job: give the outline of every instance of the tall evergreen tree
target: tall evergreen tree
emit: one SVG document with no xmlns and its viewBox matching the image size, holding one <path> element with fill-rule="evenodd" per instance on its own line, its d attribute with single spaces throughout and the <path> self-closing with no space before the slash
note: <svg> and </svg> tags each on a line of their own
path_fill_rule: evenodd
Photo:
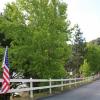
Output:
<svg viewBox="0 0 100 100">
<path fill-rule="evenodd" d="M 72 42 L 73 40 L 72 47 L 72 55 L 69 59 L 66 65 L 65 66 L 68 71 L 72 71 L 76 74 L 77 73 L 79 73 L 79 69 L 81 65 L 82 64 L 83 64 L 87 51 L 86 42 L 85 43 L 85 38 L 83 38 L 83 34 L 80 30 L 79 26 L 77 25 L 76 24 L 75 28 L 74 32 L 75 31 L 73 35 L 73 38 Z"/>
</svg>

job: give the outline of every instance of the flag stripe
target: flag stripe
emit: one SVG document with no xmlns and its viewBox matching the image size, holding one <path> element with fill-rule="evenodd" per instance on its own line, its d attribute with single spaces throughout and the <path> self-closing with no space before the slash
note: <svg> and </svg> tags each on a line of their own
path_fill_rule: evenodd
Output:
<svg viewBox="0 0 100 100">
<path fill-rule="evenodd" d="M 8 73 L 4 67 L 4 71 L 3 74 L 7 74 L 6 75 L 9 79 L 9 71 Z"/>
<path fill-rule="evenodd" d="M 5 65 L 4 64 L 4 68 L 9 74 L 9 68 Z"/>
<path fill-rule="evenodd" d="M 3 83 L 2 88 L 3 90 L 6 85 L 5 81 L 4 83 L 3 81 Z"/>
<path fill-rule="evenodd" d="M 9 83 L 9 79 L 4 72 L 3 77 L 5 82 L 8 83 Z"/>
<path fill-rule="evenodd" d="M 6 69 L 4 69 L 4 73 L 9 77 L 9 72 L 7 73 Z"/>
<path fill-rule="evenodd" d="M 3 93 L 5 93 L 9 90 L 9 86 L 7 85 L 6 85 L 3 91 Z"/>
<path fill-rule="evenodd" d="M 2 85 L 1 92 L 5 94 L 6 93 L 7 93 L 10 88 L 10 78 L 9 71 L 8 58 L 8 48 L 6 47 L 4 58 L 2 67 L 3 69 L 3 80 Z"/>
</svg>

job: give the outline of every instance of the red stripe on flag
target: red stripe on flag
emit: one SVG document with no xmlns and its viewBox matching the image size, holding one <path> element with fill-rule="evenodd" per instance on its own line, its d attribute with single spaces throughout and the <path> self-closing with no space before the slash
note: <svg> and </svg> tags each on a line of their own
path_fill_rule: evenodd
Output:
<svg viewBox="0 0 100 100">
<path fill-rule="evenodd" d="M 9 77 L 5 74 L 7 73 L 3 73 L 3 77 L 5 82 L 8 83 L 9 83 Z"/>
<path fill-rule="evenodd" d="M 6 67 L 6 66 L 3 67 L 8 74 L 9 72 L 9 71 Z"/>
<path fill-rule="evenodd" d="M 6 48 L 4 58 L 2 67 L 3 69 L 3 80 L 2 85 L 1 92 L 5 94 L 6 93 L 7 93 L 10 88 L 10 77 L 9 73 L 8 60 L 8 50 L 6 46 Z"/>
</svg>

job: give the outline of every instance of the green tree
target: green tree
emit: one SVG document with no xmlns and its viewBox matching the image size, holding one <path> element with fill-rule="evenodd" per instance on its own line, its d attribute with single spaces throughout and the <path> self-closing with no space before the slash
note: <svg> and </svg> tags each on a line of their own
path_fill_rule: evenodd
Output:
<svg viewBox="0 0 100 100">
<path fill-rule="evenodd" d="M 35 78 L 56 78 L 65 77 L 66 73 L 64 66 L 66 58 L 69 55 L 70 49 L 66 42 L 68 41 L 70 35 L 69 24 L 66 14 L 67 9 L 67 5 L 64 3 L 57 0 L 16 0 L 16 3 L 7 4 L 6 8 L 3 15 L 3 20 L 1 20 L 1 23 L 0 28 L 3 28 L 3 30 L 6 34 L 6 36 L 10 37 L 12 40 L 11 44 L 10 53 L 11 64 L 12 68 L 16 68 L 18 71 L 22 71 L 26 77 L 30 77 L 31 76 Z"/>
<path fill-rule="evenodd" d="M 86 50 L 87 47 L 86 46 L 85 38 L 83 38 L 83 34 L 80 30 L 79 26 L 76 26 L 76 29 L 74 37 L 74 44 L 72 48 L 73 50 L 74 63 L 75 69 L 77 72 L 79 69 L 81 64 L 83 64 L 86 53 L 87 48 Z"/>
<path fill-rule="evenodd" d="M 83 65 L 81 65 L 80 70 L 81 75 L 86 77 L 91 75 L 90 65 L 88 63 L 86 59 L 85 58 Z"/>
<path fill-rule="evenodd" d="M 84 39 L 83 34 L 80 30 L 79 26 L 77 24 L 74 29 L 74 31 L 72 35 L 73 35 L 72 38 L 72 45 L 71 43 L 72 50 L 72 54 L 69 59 L 66 65 L 65 66 L 68 71 L 73 71 L 74 74 L 80 73 L 79 72 L 80 67 L 83 63 L 87 52 L 87 48 L 85 38 Z"/>
<path fill-rule="evenodd" d="M 12 42 L 11 38 L 6 37 L 5 33 L 3 32 L 5 31 L 1 31 L 4 29 L 0 28 L 0 76 L 2 76 L 2 72 L 1 74 L 2 70 L 2 66 L 1 68 L 3 59 L 4 53 L 4 49 L 6 46 L 10 46 L 11 40 Z M 1 22 L 1 19 L 3 22 L 3 17 L 1 12 L 0 17 L 0 21 Z M 1 26 L 2 26 L 1 23 L 0 22 L 0 25 Z"/>
<path fill-rule="evenodd" d="M 99 72 L 100 72 L 100 59 L 99 61 L 100 57 L 100 46 L 97 46 L 99 45 L 89 43 L 88 46 L 88 50 L 87 57 L 86 57 L 88 62 L 90 66 L 91 73 L 95 73 L 95 74 Z"/>
</svg>

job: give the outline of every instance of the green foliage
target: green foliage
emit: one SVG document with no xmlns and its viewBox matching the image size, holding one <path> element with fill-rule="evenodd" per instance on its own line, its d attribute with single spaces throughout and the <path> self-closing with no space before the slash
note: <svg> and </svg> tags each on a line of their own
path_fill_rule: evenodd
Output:
<svg viewBox="0 0 100 100">
<path fill-rule="evenodd" d="M 74 29 L 73 36 L 72 40 L 73 38 L 72 48 L 72 54 L 69 59 L 66 65 L 67 66 L 65 66 L 68 71 L 72 71 L 76 74 L 77 73 L 79 73 L 80 66 L 83 64 L 87 51 L 87 48 L 85 40 L 83 37 L 83 34 L 80 30 L 79 26 L 77 24 Z"/>
<path fill-rule="evenodd" d="M 2 51 L 5 49 L 1 48 L 0 49 L 0 66 L 2 65 L 3 55 L 4 52 Z M 0 68 L 1 68 L 2 67 L 0 67 Z"/>
<path fill-rule="evenodd" d="M 81 72 L 82 76 L 85 76 L 86 77 L 91 75 L 90 65 L 88 63 L 86 59 L 85 58 L 83 65 L 81 65 L 80 70 L 80 74 Z"/>
<path fill-rule="evenodd" d="M 73 50 L 74 66 L 76 66 L 76 70 L 79 70 L 81 64 L 83 64 L 84 60 L 87 50 L 85 39 L 83 37 L 83 33 L 80 31 L 79 26 L 76 26 L 74 37 L 74 44 L 72 48 Z"/>
<path fill-rule="evenodd" d="M 67 5 L 64 3 L 62 3 L 58 0 L 32 0 L 16 0 L 16 3 L 7 4 L 3 16 L 2 14 L 0 29 L 2 29 L 1 32 L 4 32 L 6 36 L 12 39 L 10 46 L 11 46 L 9 50 L 10 52 L 10 60 L 11 70 L 14 69 L 18 71 L 22 71 L 26 77 L 41 78 L 59 78 L 64 77 L 66 76 L 66 72 L 64 68 L 66 57 L 68 57 L 70 53 L 70 49 L 66 42 L 67 41 L 69 40 L 69 37 L 71 33 L 69 29 L 69 23 L 66 14 L 67 9 Z"/>
<path fill-rule="evenodd" d="M 4 49 L 3 48 L 0 48 L 0 78 L 2 75 L 2 66 L 1 68 L 3 59 Z"/>
<path fill-rule="evenodd" d="M 88 63 L 89 63 L 91 72 L 96 73 L 98 73 L 100 70 L 100 46 L 99 46 L 95 44 L 88 44 L 88 49 L 87 58 L 86 56 Z"/>
<path fill-rule="evenodd" d="M 4 48 L 7 44 L 9 47 L 9 53 L 10 69 L 11 73 L 14 70 L 22 72 L 26 77 L 27 78 L 31 77 L 36 78 L 57 78 L 66 77 L 67 73 L 65 70 L 66 67 L 67 72 L 73 71 L 74 74 L 78 74 L 79 72 L 85 76 L 89 76 L 92 73 L 96 73 L 100 72 L 100 46 L 99 46 L 95 44 L 88 44 L 88 47 L 86 44 L 85 40 L 82 35 L 83 35 L 78 25 L 76 25 L 73 31 L 73 35 L 72 40 L 73 38 L 73 43 L 70 45 L 67 44 L 67 41 L 69 41 L 71 36 L 71 31 L 73 30 L 69 28 L 70 23 L 67 17 L 66 10 L 67 12 L 67 5 L 59 0 L 16 0 L 16 3 L 7 4 L 3 14 L 0 15 L 0 67 L 2 64 L 2 60 L 4 52 Z M 67 59 L 67 64 L 65 66 L 65 62 L 66 64 L 66 59 Z"/>
</svg>

